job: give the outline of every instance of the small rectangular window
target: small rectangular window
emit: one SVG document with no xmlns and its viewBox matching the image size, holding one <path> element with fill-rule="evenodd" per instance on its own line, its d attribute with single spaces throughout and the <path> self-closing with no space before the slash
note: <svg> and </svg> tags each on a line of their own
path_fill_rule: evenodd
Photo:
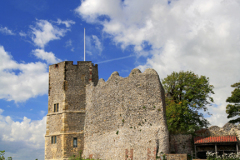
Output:
<svg viewBox="0 0 240 160">
<path fill-rule="evenodd" d="M 54 104 L 54 112 L 58 112 L 59 110 L 59 103 L 55 103 L 57 104 Z"/>
<path fill-rule="evenodd" d="M 77 138 L 73 138 L 73 147 L 77 147 Z"/>
<path fill-rule="evenodd" d="M 56 104 L 54 104 L 54 112 L 56 112 Z"/>
<path fill-rule="evenodd" d="M 57 143 L 57 136 L 52 136 L 51 139 L 51 143 L 53 144 Z"/>
<path fill-rule="evenodd" d="M 53 135 L 51 138 L 51 142 L 53 145 Z"/>
</svg>

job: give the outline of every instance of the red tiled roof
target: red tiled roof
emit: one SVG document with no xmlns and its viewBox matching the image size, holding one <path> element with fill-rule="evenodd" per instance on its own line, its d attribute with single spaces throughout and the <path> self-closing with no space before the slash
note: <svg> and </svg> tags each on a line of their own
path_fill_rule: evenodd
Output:
<svg viewBox="0 0 240 160">
<path fill-rule="evenodd" d="M 194 144 L 210 143 L 214 143 L 227 142 L 237 142 L 237 137 L 235 136 L 218 136 L 214 137 L 195 137 L 194 140 Z"/>
</svg>

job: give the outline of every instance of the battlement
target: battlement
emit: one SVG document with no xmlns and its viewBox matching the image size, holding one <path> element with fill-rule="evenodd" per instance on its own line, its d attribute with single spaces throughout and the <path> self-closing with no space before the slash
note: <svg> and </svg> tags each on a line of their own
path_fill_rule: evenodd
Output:
<svg viewBox="0 0 240 160">
<path fill-rule="evenodd" d="M 95 64 L 91 62 L 93 61 L 77 61 L 77 64 L 73 64 L 73 61 L 62 61 L 64 62 L 60 62 L 55 64 L 49 65 L 49 68 L 59 68 L 59 66 L 69 65 L 74 66 L 87 66 L 98 67 L 98 64 L 93 65 Z"/>
<path fill-rule="evenodd" d="M 101 87 L 106 85 L 112 82 L 113 80 L 116 84 L 119 81 L 127 81 L 132 78 L 136 78 L 135 79 L 140 77 L 153 76 L 157 76 L 158 78 L 158 73 L 153 69 L 149 68 L 147 69 L 142 73 L 139 69 L 135 68 L 136 69 L 133 69 L 130 73 L 128 77 L 121 77 L 117 71 L 113 72 L 107 81 L 105 81 L 105 80 L 101 78 L 98 82 L 98 84 L 94 87 Z M 88 85 L 92 85 L 91 83 Z"/>
</svg>

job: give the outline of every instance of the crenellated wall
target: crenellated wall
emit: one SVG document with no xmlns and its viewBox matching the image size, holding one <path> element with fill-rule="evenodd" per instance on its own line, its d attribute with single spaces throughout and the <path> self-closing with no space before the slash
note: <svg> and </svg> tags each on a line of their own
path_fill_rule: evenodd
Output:
<svg viewBox="0 0 240 160">
<path fill-rule="evenodd" d="M 159 79 L 159 77 L 156 71 L 152 69 L 146 69 L 144 73 L 142 73 L 137 69 L 133 69 L 128 77 L 124 78 L 119 76 L 117 72 L 112 73 L 111 77 L 106 82 L 101 78 L 96 86 L 92 83 L 86 86 L 86 110 L 84 132 L 84 151 L 83 155 L 87 158 L 88 157 L 104 159 L 124 160 L 125 159 L 140 159 L 138 160 L 154 159 L 159 152 L 169 153 L 169 138 L 167 124 L 166 125 L 164 90 Z"/>
</svg>

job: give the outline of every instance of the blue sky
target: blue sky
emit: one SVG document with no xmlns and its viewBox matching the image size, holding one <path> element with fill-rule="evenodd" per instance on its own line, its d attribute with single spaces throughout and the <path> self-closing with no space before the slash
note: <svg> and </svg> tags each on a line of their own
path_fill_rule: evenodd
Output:
<svg viewBox="0 0 240 160">
<path fill-rule="evenodd" d="M 210 84 L 214 85 L 214 97 L 215 104 L 208 111 L 214 115 L 207 117 L 211 124 L 221 126 L 227 122 L 225 110 L 227 97 L 231 95 L 232 89 L 230 85 L 240 80 L 239 64 L 240 58 L 240 4 L 238 0 L 225 1 L 217 0 L 181 0 L 171 1 L 165 0 L 159 1 L 151 0 L 147 2 L 143 0 L 87 0 L 83 1 L 75 0 L 69 1 L 23 0 L 0 1 L 0 132 L 0 150 L 6 150 L 6 157 L 12 156 L 14 160 L 39 159 L 44 159 L 44 140 L 48 102 L 47 90 L 48 86 L 48 66 L 65 60 L 77 62 L 83 60 L 83 38 L 84 28 L 86 28 L 86 60 L 99 64 L 99 77 L 107 80 L 113 71 L 118 71 L 121 76 L 126 77 L 134 67 L 143 71 L 147 68 L 154 68 L 162 79 L 174 71 L 192 71 L 199 75 L 204 75 L 210 78 Z"/>
</svg>

